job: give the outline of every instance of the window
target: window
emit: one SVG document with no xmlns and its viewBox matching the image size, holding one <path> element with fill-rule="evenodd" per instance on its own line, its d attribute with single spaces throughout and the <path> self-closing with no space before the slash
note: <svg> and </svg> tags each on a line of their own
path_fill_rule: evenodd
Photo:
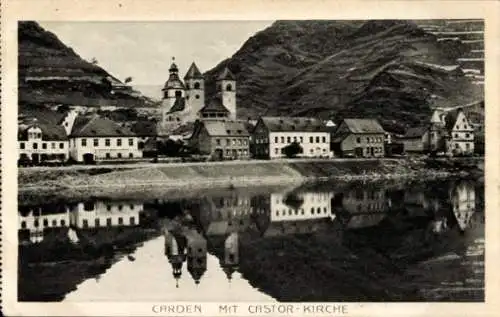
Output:
<svg viewBox="0 0 500 317">
<path fill-rule="evenodd" d="M 118 218 L 118 223 L 119 225 L 123 225 L 123 218 L 121 217 Z"/>
<path fill-rule="evenodd" d="M 275 143 L 278 143 L 278 137 L 275 137 Z"/>
<path fill-rule="evenodd" d="M 311 143 L 314 143 L 314 138 L 311 136 L 309 139 L 310 144 Z"/>
<path fill-rule="evenodd" d="M 358 144 L 361 143 L 361 138 L 359 137 L 357 137 L 356 140 Z"/>
<path fill-rule="evenodd" d="M 82 224 L 83 228 L 88 228 L 88 220 L 86 219 L 84 219 Z"/>
<path fill-rule="evenodd" d="M 221 144 L 221 140 L 220 139 L 216 139 L 216 144 L 219 145 Z"/>
<path fill-rule="evenodd" d="M 107 226 L 111 226 L 112 224 L 112 218 L 107 218 L 106 220 L 106 224 Z"/>
<path fill-rule="evenodd" d="M 291 141 L 291 137 L 287 137 L 287 143 L 290 143 Z"/>
<path fill-rule="evenodd" d="M 86 140 L 87 141 L 88 140 L 84 139 L 81 139 L 81 146 L 85 147 L 87 144 Z"/>
<path fill-rule="evenodd" d="M 469 138 L 470 136 L 470 134 L 468 133 L 466 133 L 466 138 Z"/>
<path fill-rule="evenodd" d="M 300 139 L 300 143 L 303 143 L 303 137 L 302 136 L 298 139 Z"/>
<path fill-rule="evenodd" d="M 470 148 L 470 143 L 466 143 L 466 149 L 469 150 Z"/>
<path fill-rule="evenodd" d="M 134 139 L 132 138 L 131 137 L 128 141 L 129 146 L 133 146 L 134 144 Z"/>
<path fill-rule="evenodd" d="M 135 225 L 135 218 L 134 217 L 130 217 L 130 225 Z"/>
<path fill-rule="evenodd" d="M 37 138 L 41 138 L 42 137 L 41 133 L 37 133 Z"/>
<path fill-rule="evenodd" d="M 195 82 L 194 85 L 194 89 L 200 89 L 200 83 L 199 82 Z"/>
<path fill-rule="evenodd" d="M 196 94 L 195 97 L 197 99 L 201 98 L 200 97 L 200 95 Z"/>
<path fill-rule="evenodd" d="M 325 143 L 326 143 L 326 137 L 323 136 L 322 138 L 322 142 Z"/>
<path fill-rule="evenodd" d="M 457 133 L 455 133 L 455 138 L 459 138 L 459 134 Z"/>
<path fill-rule="evenodd" d="M 123 208 L 123 206 L 121 205 L 120 206 L 119 204 L 118 209 L 120 212 Z"/>
<path fill-rule="evenodd" d="M 95 147 L 99 146 L 99 140 L 97 139 L 93 139 L 93 146 Z"/>
<path fill-rule="evenodd" d="M 134 205 L 131 204 L 130 206 L 130 210 L 133 210 L 134 209 Z"/>
<path fill-rule="evenodd" d="M 122 158 L 122 154 L 120 153 L 118 153 L 117 156 L 118 158 Z"/>
<path fill-rule="evenodd" d="M 295 142 L 297 142 L 297 137 L 295 135 L 293 138 L 294 143 Z"/>
<path fill-rule="evenodd" d="M 25 143 L 24 142 L 20 142 L 20 149 L 25 149 Z"/>
<path fill-rule="evenodd" d="M 282 135 L 281 139 L 281 143 L 285 143 L 285 139 Z"/>
<path fill-rule="evenodd" d="M 42 149 L 47 149 L 47 143 L 42 143 Z"/>
<path fill-rule="evenodd" d="M 129 158 L 133 158 L 134 157 L 133 153 L 129 153 Z"/>
<path fill-rule="evenodd" d="M 100 225 L 100 220 L 101 219 L 97 218 L 95 220 L 95 227 L 99 227 Z"/>
<path fill-rule="evenodd" d="M 121 147 L 122 143 L 122 140 L 118 138 L 116 141 L 116 145 L 119 147 Z"/>
<path fill-rule="evenodd" d="M 59 145 L 60 150 L 61 149 L 64 149 L 64 143 L 61 142 Z"/>
<path fill-rule="evenodd" d="M 61 227 L 64 227 L 66 224 L 65 220 L 61 220 L 60 223 Z"/>
<path fill-rule="evenodd" d="M 226 145 L 229 146 L 230 144 L 230 139 L 226 139 Z"/>
<path fill-rule="evenodd" d="M 57 220 L 53 219 L 55 220 L 52 220 L 52 227 L 56 227 L 57 225 Z"/>
<path fill-rule="evenodd" d="M 275 154 L 279 154 L 279 149 L 277 148 L 275 148 Z"/>
<path fill-rule="evenodd" d="M 459 149 L 459 144 L 457 143 L 455 143 L 455 148 L 458 149 Z"/>
<path fill-rule="evenodd" d="M 56 146 L 55 142 L 52 142 L 51 144 L 51 148 L 54 149 L 56 148 Z"/>
<path fill-rule="evenodd" d="M 35 219 L 34 222 L 34 227 L 37 227 L 35 228 L 39 227 L 39 223 L 38 219 Z"/>
<path fill-rule="evenodd" d="M 33 149 L 38 149 L 38 144 L 37 143 L 33 143 Z"/>
<path fill-rule="evenodd" d="M 316 138 L 316 143 L 320 143 L 320 138 L 318 135 Z"/>
<path fill-rule="evenodd" d="M 111 210 L 111 206 L 109 205 L 106 206 L 107 211 L 110 211 Z"/>
<path fill-rule="evenodd" d="M 48 220 L 46 219 L 43 220 L 43 225 L 44 227 L 48 227 Z"/>
<path fill-rule="evenodd" d="M 111 157 L 110 153 L 106 153 L 105 155 L 106 159 L 110 159 Z"/>
<path fill-rule="evenodd" d="M 85 202 L 84 205 L 84 210 L 86 211 L 90 211 L 94 210 L 94 203 L 92 202 Z"/>
<path fill-rule="evenodd" d="M 227 85 L 226 86 L 226 90 L 228 91 L 232 91 L 232 86 L 233 85 L 229 84 Z"/>
<path fill-rule="evenodd" d="M 109 147 L 111 142 L 110 143 L 110 139 L 105 139 L 105 146 Z"/>
</svg>

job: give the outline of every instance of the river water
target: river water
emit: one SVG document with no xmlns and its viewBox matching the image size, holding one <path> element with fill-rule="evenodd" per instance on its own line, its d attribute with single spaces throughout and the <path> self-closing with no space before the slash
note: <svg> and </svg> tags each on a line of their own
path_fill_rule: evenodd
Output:
<svg viewBox="0 0 500 317">
<path fill-rule="evenodd" d="M 85 201 L 69 201 L 33 206 L 19 205 L 19 267 L 18 298 L 23 301 L 312 301 L 484 301 L 484 185 L 470 180 L 445 180 L 399 184 L 385 183 L 310 184 L 295 188 L 257 189 L 222 189 L 197 198 L 171 199 L 168 195 L 140 200 L 90 198 Z"/>
</svg>

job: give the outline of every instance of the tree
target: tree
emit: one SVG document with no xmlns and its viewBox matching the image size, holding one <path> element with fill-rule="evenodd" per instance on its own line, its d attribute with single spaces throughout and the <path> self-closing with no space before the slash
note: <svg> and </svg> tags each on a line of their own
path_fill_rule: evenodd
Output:
<svg viewBox="0 0 500 317">
<path fill-rule="evenodd" d="M 94 65 L 97 65 L 98 63 L 97 59 L 94 57 L 92 58 L 91 59 L 90 63 Z"/>
<path fill-rule="evenodd" d="M 297 156 L 297 154 L 299 154 L 303 153 L 303 149 L 301 145 L 299 143 L 295 142 L 292 143 L 282 148 L 282 153 L 286 155 L 288 158 L 292 158 Z"/>
<path fill-rule="evenodd" d="M 124 81 L 125 84 L 132 82 L 133 78 L 132 80 L 132 77 L 128 76 L 130 77 L 126 77 Z"/>
</svg>

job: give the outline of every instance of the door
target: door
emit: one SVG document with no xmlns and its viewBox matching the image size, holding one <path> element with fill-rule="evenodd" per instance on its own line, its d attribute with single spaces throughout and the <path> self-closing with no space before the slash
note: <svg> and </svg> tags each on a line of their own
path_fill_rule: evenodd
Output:
<svg viewBox="0 0 500 317">
<path fill-rule="evenodd" d="M 90 153 L 85 153 L 83 156 L 84 165 L 85 164 L 93 164 L 94 162 L 94 155 Z"/>
<path fill-rule="evenodd" d="M 32 153 L 32 161 L 34 165 L 39 164 L 40 160 L 40 158 L 39 154 L 34 153 L 33 155 Z"/>
</svg>

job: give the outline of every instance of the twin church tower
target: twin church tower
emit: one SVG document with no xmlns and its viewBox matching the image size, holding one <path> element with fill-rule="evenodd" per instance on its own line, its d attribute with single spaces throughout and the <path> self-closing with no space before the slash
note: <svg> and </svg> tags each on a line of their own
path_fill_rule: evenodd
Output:
<svg viewBox="0 0 500 317">
<path fill-rule="evenodd" d="M 236 120 L 236 81 L 235 77 L 227 67 L 216 77 L 216 96 L 205 102 L 205 82 L 203 76 L 194 62 L 192 63 L 182 81 L 179 76 L 179 69 L 173 61 L 169 70 L 169 77 L 162 90 L 163 94 L 162 103 L 160 108 L 161 114 L 161 129 L 167 133 L 188 122 L 193 122 L 197 120 L 229 119 Z"/>
</svg>

